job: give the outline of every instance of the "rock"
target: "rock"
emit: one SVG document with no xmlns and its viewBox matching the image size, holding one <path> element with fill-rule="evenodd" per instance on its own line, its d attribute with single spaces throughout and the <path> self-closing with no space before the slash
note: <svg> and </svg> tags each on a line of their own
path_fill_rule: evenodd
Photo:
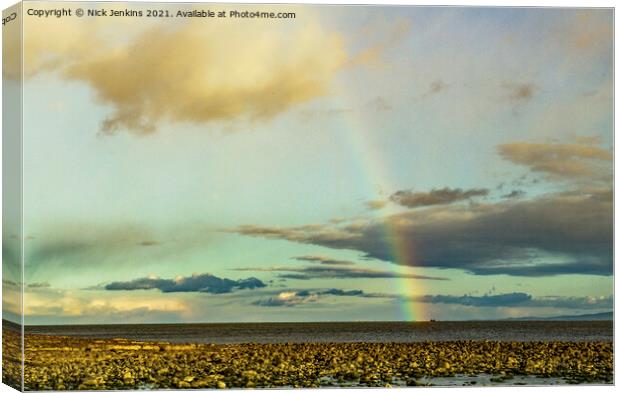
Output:
<svg viewBox="0 0 620 393">
<path fill-rule="evenodd" d="M 158 376 L 159 375 L 164 375 L 168 373 L 169 371 L 169 369 L 167 368 L 162 368 L 157 371 Z"/>
<path fill-rule="evenodd" d="M 101 378 L 99 377 L 90 377 L 83 380 L 82 379 L 82 384 L 86 386 L 98 386 L 101 382 Z"/>
</svg>

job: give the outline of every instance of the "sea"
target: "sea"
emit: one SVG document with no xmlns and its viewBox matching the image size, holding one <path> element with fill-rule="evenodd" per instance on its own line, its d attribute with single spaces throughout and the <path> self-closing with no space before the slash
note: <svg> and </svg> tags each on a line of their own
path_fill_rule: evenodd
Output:
<svg viewBox="0 0 620 393">
<path fill-rule="evenodd" d="M 507 341 L 613 341 L 613 321 L 437 321 L 435 322 L 331 322 L 309 323 L 228 323 L 200 324 L 130 324 L 27 326 L 26 333 L 57 335 L 90 338 L 123 338 L 139 341 L 163 341 L 175 343 L 203 343 L 222 344 L 245 343 L 362 342 L 405 342 L 476 340 Z"/>
</svg>

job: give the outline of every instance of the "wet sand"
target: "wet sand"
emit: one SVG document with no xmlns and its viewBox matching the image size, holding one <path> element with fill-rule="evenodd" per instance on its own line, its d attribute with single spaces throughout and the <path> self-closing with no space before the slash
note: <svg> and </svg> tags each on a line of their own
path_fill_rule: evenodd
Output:
<svg viewBox="0 0 620 393">
<path fill-rule="evenodd" d="M 613 342 L 518 342 L 464 341 L 404 343 L 312 343 L 268 344 L 188 344 L 136 341 L 124 339 L 95 339 L 27 334 L 25 349 L 25 389 L 30 390 L 66 390 L 188 388 L 228 388 L 352 386 L 392 386 L 521 384 L 578 383 L 603 384 L 613 383 Z M 19 342 L 19 334 L 9 329 L 2 329 L 5 342 Z"/>
</svg>

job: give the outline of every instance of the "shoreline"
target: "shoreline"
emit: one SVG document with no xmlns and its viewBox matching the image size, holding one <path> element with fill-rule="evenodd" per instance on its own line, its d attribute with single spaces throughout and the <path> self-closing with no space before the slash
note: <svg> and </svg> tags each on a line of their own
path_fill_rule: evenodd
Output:
<svg viewBox="0 0 620 393">
<path fill-rule="evenodd" d="M 403 343 L 359 343 L 209 344 L 184 344 L 116 339 L 97 339 L 27 334 L 25 342 L 25 390 L 76 390 L 158 388 L 179 389 L 309 387 L 344 387 L 427 386 L 431 384 L 443 386 L 456 381 L 462 386 L 494 384 L 520 384 L 537 385 L 545 382 L 566 383 L 607 384 L 613 383 L 613 342 L 558 342 L 459 341 Z M 18 360 L 19 355 L 7 353 L 13 347 L 6 342 L 19 342 L 19 334 L 8 329 L 3 329 L 4 348 L 3 357 L 7 363 Z M 3 377 L 9 382 L 11 376 L 6 374 L 11 368 L 4 364 Z"/>
<path fill-rule="evenodd" d="M 270 343 L 293 342 L 299 343 L 314 342 L 404 342 L 492 340 L 497 341 L 613 341 L 613 321 L 607 321 L 484 321 L 467 321 L 461 322 L 440 321 L 436 322 L 365 322 L 343 323 L 334 322 L 292 323 L 269 323 L 185 324 L 72 325 L 40 326 L 25 326 L 26 334 L 32 333 L 62 336 L 109 339 L 119 337 L 142 341 L 167 341 L 175 343 L 200 343 L 241 344 L 250 341 L 261 343 Z"/>
</svg>

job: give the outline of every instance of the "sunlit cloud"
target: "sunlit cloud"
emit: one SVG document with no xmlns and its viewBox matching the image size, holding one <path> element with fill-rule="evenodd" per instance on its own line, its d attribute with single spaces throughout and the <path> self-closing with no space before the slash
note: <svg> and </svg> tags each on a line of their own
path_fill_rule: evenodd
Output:
<svg viewBox="0 0 620 393">
<path fill-rule="evenodd" d="M 595 180 L 603 178 L 609 178 L 611 169 L 610 162 L 613 156 L 610 150 L 592 145 L 591 141 L 586 139 L 586 143 L 530 143 L 522 142 L 502 144 L 497 148 L 501 157 L 515 164 L 528 167 L 532 172 L 541 173 L 556 179 L 586 179 Z"/>
<path fill-rule="evenodd" d="M 155 132 L 162 122 L 200 124 L 235 121 L 252 122 L 267 121 L 294 106 L 328 94 L 332 79 L 348 59 L 341 35 L 326 30 L 315 17 L 308 14 L 303 23 L 281 23 L 266 25 L 262 21 L 248 20 L 241 24 L 215 20 L 208 22 L 190 20 L 171 25 L 156 24 L 128 34 L 124 40 L 104 39 L 109 25 L 94 24 L 89 26 L 79 22 L 67 22 L 58 35 L 51 34 L 47 23 L 43 29 L 34 26 L 25 47 L 27 64 L 26 75 L 30 76 L 45 72 L 55 72 L 65 80 L 83 82 L 90 86 L 99 102 L 112 108 L 112 112 L 101 124 L 102 133 L 129 132 L 142 135 Z M 120 23 L 118 30 L 132 29 Z"/>
</svg>

